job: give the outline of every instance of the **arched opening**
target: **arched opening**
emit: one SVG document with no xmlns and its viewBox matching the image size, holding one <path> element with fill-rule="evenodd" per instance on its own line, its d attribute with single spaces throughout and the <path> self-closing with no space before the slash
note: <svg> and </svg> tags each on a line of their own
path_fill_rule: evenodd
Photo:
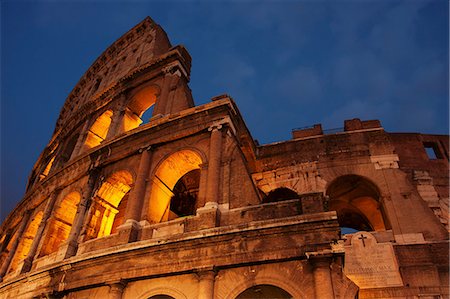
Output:
<svg viewBox="0 0 450 299">
<path fill-rule="evenodd" d="M 149 299 L 175 299 L 174 297 L 167 295 L 156 295 L 149 297 Z"/>
<path fill-rule="evenodd" d="M 107 236 L 116 231 L 116 228 L 123 223 L 128 195 L 133 183 L 132 175 L 127 171 L 118 171 L 107 178 L 102 184 L 95 197 L 91 207 L 91 217 L 86 234 L 87 239 L 99 238 L 102 237 Z"/>
<path fill-rule="evenodd" d="M 64 198 L 56 209 L 52 217 L 49 222 L 49 226 L 40 252 L 40 256 L 47 255 L 57 251 L 59 247 L 68 237 L 76 214 L 78 205 L 80 201 L 81 195 L 77 192 L 72 192 L 64 197 Z"/>
<path fill-rule="evenodd" d="M 0 265 L 4 265 L 3 264 L 7 257 L 12 247 L 12 245 L 14 241 L 17 236 L 17 231 L 16 229 L 13 233 L 13 229 L 9 229 L 1 238 L 0 242 Z"/>
<path fill-rule="evenodd" d="M 150 195 L 149 220 L 153 223 L 158 223 L 174 219 L 183 216 L 194 215 L 197 208 L 197 196 L 199 187 L 200 175 L 200 164 L 202 164 L 201 157 L 193 151 L 189 150 L 182 150 L 171 155 L 160 164 L 152 180 L 152 190 Z"/>
<path fill-rule="evenodd" d="M 294 297 L 292 295 L 280 288 L 275 286 L 266 284 L 258 285 L 249 288 L 240 294 L 235 298 L 237 299 L 291 299 Z"/>
<path fill-rule="evenodd" d="M 293 199 L 298 199 L 299 195 L 294 191 L 288 188 L 284 187 L 280 187 L 273 190 L 268 193 L 266 197 L 263 198 L 263 203 L 275 202 Z"/>
<path fill-rule="evenodd" d="M 107 135 L 109 128 L 111 124 L 113 112 L 111 110 L 107 110 L 97 118 L 89 130 L 86 137 L 85 144 L 85 149 L 89 149 L 94 147 L 100 145 L 100 143 L 104 141 Z"/>
<path fill-rule="evenodd" d="M 333 210 L 337 212 L 339 224 L 343 233 L 351 233 L 357 231 L 369 231 L 386 230 L 380 201 L 380 194 L 377 187 L 370 181 L 360 176 L 354 175 L 347 175 L 338 178 L 330 184 L 327 190 L 327 194 L 330 199 L 329 206 L 329 210 Z"/>
<path fill-rule="evenodd" d="M 10 265 L 9 272 L 14 272 L 17 268 L 19 262 L 26 258 L 28 254 L 37 231 L 40 224 L 43 216 L 43 211 L 38 211 L 40 212 L 35 213 L 31 220 L 29 222 L 26 229 L 21 237 L 17 248 L 14 256 L 12 260 Z"/>
<path fill-rule="evenodd" d="M 148 123 L 152 115 L 152 109 L 156 101 L 157 96 L 159 93 L 159 89 L 156 85 L 151 85 L 141 89 L 135 94 L 132 97 L 125 111 L 123 119 L 123 129 L 125 132 L 133 129 L 137 127 L 143 123 Z"/>
<path fill-rule="evenodd" d="M 200 171 L 198 168 L 187 173 L 180 178 L 175 185 L 173 189 L 174 194 L 171 198 L 170 205 L 171 219 L 184 216 L 194 215 L 196 210 L 196 204 L 198 196 L 199 183 L 200 179 Z"/>
<path fill-rule="evenodd" d="M 39 177 L 39 181 L 41 181 L 47 177 L 51 169 L 54 162 L 56 156 L 53 156 L 47 164 L 46 166 L 42 172 Z"/>
</svg>

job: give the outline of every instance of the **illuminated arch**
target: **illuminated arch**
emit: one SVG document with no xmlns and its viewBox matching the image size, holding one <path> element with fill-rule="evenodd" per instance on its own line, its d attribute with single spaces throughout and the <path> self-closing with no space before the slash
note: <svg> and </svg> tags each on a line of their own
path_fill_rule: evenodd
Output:
<svg viewBox="0 0 450 299">
<path fill-rule="evenodd" d="M 140 89 L 132 96 L 128 105 L 127 105 L 123 119 L 123 131 L 128 131 L 133 129 L 137 127 L 141 124 L 147 122 L 151 116 L 146 115 L 144 120 L 144 113 L 152 107 L 155 103 L 160 91 L 159 87 L 155 85 L 150 85 L 144 87 Z"/>
<path fill-rule="evenodd" d="M 40 212 L 35 213 L 31 220 L 29 222 L 26 229 L 20 238 L 20 240 L 14 256 L 12 260 L 10 265 L 9 272 L 14 272 L 17 268 L 19 262 L 26 258 L 28 254 L 37 231 L 40 224 L 43 216 L 43 211 L 38 211 Z"/>
<path fill-rule="evenodd" d="M 177 194 L 175 188 L 178 182 L 184 178 L 188 174 L 199 175 L 199 170 L 202 163 L 202 159 L 198 153 L 192 150 L 182 150 L 172 154 L 162 161 L 153 175 L 149 209 L 148 213 L 150 222 L 157 223 L 170 220 L 184 215 L 177 215 L 173 208 L 171 211 L 171 200 Z"/>
<path fill-rule="evenodd" d="M 357 175 L 345 175 L 334 180 L 328 187 L 326 192 L 330 199 L 329 206 L 329 210 L 333 210 L 337 212 L 339 223 L 341 227 L 350 228 L 355 230 L 374 231 L 387 229 L 383 218 L 382 207 L 380 203 L 380 192 L 376 185 L 367 179 Z"/>
<path fill-rule="evenodd" d="M 59 205 L 54 211 L 53 215 L 49 222 L 49 226 L 40 252 L 40 256 L 47 255 L 57 251 L 60 245 L 66 240 L 67 240 L 76 214 L 78 205 L 80 201 L 81 195 L 77 192 L 72 192 L 64 197 L 61 201 Z"/>
<path fill-rule="evenodd" d="M 53 156 L 47 164 L 46 166 L 40 175 L 39 178 L 40 181 L 47 177 L 51 169 L 54 162 L 56 156 Z"/>
<path fill-rule="evenodd" d="M 100 145 L 100 143 L 104 141 L 107 135 L 109 128 L 111 124 L 113 112 L 111 110 L 107 110 L 97 118 L 89 130 L 85 142 L 85 149 L 89 149 L 94 147 Z"/>
<path fill-rule="evenodd" d="M 126 203 L 128 195 L 133 183 L 133 178 L 130 172 L 122 170 L 112 174 L 103 182 L 98 191 L 91 208 L 92 212 L 86 235 L 88 239 L 98 238 L 110 235 L 110 234 L 115 232 L 117 227 L 123 222 L 123 217 L 126 207 Z M 122 219 L 119 222 L 118 219 Z"/>
</svg>

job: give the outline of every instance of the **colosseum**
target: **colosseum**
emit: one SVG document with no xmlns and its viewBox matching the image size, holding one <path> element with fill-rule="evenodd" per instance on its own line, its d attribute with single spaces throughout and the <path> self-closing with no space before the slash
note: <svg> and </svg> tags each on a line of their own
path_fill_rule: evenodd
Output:
<svg viewBox="0 0 450 299">
<path fill-rule="evenodd" d="M 227 95 L 220 95 L 203 105 L 195 106 L 189 86 L 191 58 L 184 46 L 172 46 L 165 32 L 151 18 L 146 18 L 106 49 L 81 78 L 65 101 L 51 139 L 33 167 L 24 197 L 0 227 L 0 298 L 103 298 L 144 299 L 353 298 L 449 298 L 448 254 L 449 160 L 449 137 L 442 135 L 386 132 L 378 120 L 346 119 L 343 130 L 328 132 L 320 124 L 292 131 L 292 139 L 260 146 L 252 137 L 233 99 Z"/>
</svg>

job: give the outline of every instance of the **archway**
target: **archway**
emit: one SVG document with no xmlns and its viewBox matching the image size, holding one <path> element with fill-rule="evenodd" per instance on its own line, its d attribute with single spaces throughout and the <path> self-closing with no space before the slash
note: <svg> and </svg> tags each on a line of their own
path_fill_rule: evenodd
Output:
<svg viewBox="0 0 450 299">
<path fill-rule="evenodd" d="M 29 222 L 26 229 L 20 238 L 20 240 L 14 256 L 12 260 L 10 265 L 9 272 L 14 272 L 17 268 L 18 265 L 21 260 L 25 259 L 28 254 L 35 236 L 39 226 L 42 220 L 43 212 L 39 211 L 39 212 L 35 213 L 32 218 Z"/>
<path fill-rule="evenodd" d="M 202 164 L 202 160 L 198 153 L 191 150 L 182 150 L 171 155 L 164 160 L 158 167 L 153 177 L 150 198 L 149 212 L 148 213 L 150 222 L 157 223 L 174 219 L 178 217 L 193 215 L 197 207 L 197 198 L 200 176 L 200 164 Z"/>
<path fill-rule="evenodd" d="M 288 188 L 284 187 L 280 187 L 270 191 L 263 199 L 263 203 L 275 202 L 293 199 L 298 199 L 299 195 L 294 191 Z"/>
<path fill-rule="evenodd" d="M 107 110 L 97 118 L 89 130 L 85 142 L 85 149 L 89 149 L 94 147 L 100 145 L 100 143 L 104 141 L 107 136 L 108 131 L 111 124 L 113 112 L 111 110 Z"/>
<path fill-rule="evenodd" d="M 57 208 L 55 210 L 54 214 L 50 220 L 48 229 L 40 252 L 40 256 L 47 255 L 57 251 L 59 247 L 68 237 L 76 214 L 78 205 L 81 197 L 78 192 L 72 192 L 64 197 Z"/>
<path fill-rule="evenodd" d="M 236 299 L 288 299 L 292 299 L 293 297 L 292 295 L 280 288 L 272 285 L 266 284 L 260 284 L 262 285 L 257 285 L 249 288 L 244 291 L 237 296 Z"/>
<path fill-rule="evenodd" d="M 49 161 L 42 172 L 39 177 L 39 181 L 41 181 L 47 177 L 51 169 L 54 162 L 56 156 L 53 156 Z"/>
<path fill-rule="evenodd" d="M 123 119 L 123 131 L 128 131 L 133 129 L 137 127 L 143 123 L 147 123 L 152 115 L 152 109 L 156 101 L 157 97 L 159 93 L 159 87 L 154 85 L 150 85 L 145 87 L 141 89 L 133 95 L 128 105 L 127 105 Z"/>
<path fill-rule="evenodd" d="M 367 179 L 357 175 L 345 175 L 334 180 L 329 186 L 327 190 L 327 194 L 330 199 L 329 206 L 329 210 L 333 210 L 337 212 L 339 223 L 343 232 L 346 233 L 357 231 L 373 231 L 386 229 L 380 202 L 380 193 L 376 185 L 371 182 Z"/>
<path fill-rule="evenodd" d="M 91 217 L 86 234 L 87 239 L 99 238 L 105 236 L 107 236 L 116 231 L 116 227 L 122 224 L 126 207 L 126 203 L 133 181 L 132 175 L 126 170 L 116 172 L 111 175 L 102 183 L 92 204 L 91 211 Z"/>
<path fill-rule="evenodd" d="M 175 299 L 174 297 L 167 295 L 156 295 L 149 297 L 149 299 Z"/>
</svg>

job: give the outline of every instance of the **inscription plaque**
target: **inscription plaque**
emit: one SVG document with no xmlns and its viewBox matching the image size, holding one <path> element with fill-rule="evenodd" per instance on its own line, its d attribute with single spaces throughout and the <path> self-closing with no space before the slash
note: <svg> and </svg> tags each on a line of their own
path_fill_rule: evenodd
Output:
<svg viewBox="0 0 450 299">
<path fill-rule="evenodd" d="M 398 286 L 402 286 L 402 280 L 399 272 L 398 265 L 391 243 L 378 243 L 373 235 L 367 232 L 357 232 L 351 236 L 351 240 L 350 245 L 345 246 L 345 263 L 344 272 L 347 276 L 351 280 L 362 289 Z"/>
</svg>

